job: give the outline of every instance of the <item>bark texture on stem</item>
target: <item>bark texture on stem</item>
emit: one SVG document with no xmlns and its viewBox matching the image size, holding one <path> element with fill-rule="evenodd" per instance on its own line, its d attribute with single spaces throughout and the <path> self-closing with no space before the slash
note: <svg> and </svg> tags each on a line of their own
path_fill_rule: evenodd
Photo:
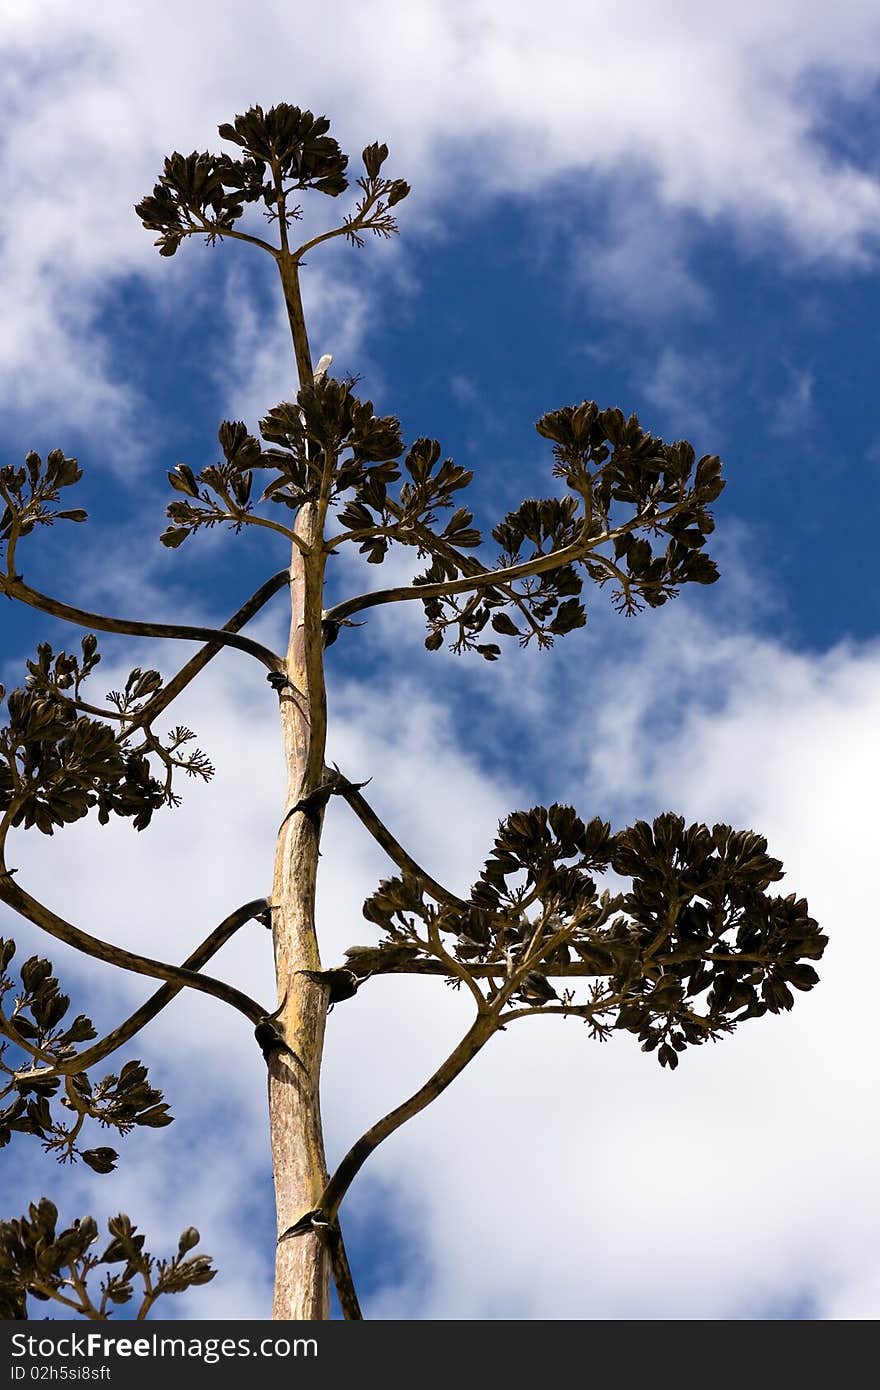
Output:
<svg viewBox="0 0 880 1390">
<path fill-rule="evenodd" d="M 324 558 L 320 542 L 321 516 L 313 504 L 301 510 L 296 529 L 311 550 L 306 556 L 294 547 L 291 575 L 292 620 L 287 658 L 287 677 L 305 697 L 305 711 L 286 689 L 280 692 L 282 734 L 288 777 L 284 815 L 277 843 L 273 892 L 273 933 L 280 1013 L 277 1022 L 300 1063 L 286 1053 L 274 1051 L 269 1066 L 269 1110 L 276 1207 L 279 1234 L 316 1205 L 327 1180 L 319 1100 L 320 1068 L 328 1000 L 328 988 L 302 972 L 321 970 L 314 916 L 321 816 L 291 809 L 320 783 L 324 762 L 326 711 L 320 619 Z M 277 1245 L 273 1318 L 320 1321 L 329 1317 L 329 1248 L 318 1235 L 310 1233 L 295 1241 L 284 1241 Z"/>
</svg>

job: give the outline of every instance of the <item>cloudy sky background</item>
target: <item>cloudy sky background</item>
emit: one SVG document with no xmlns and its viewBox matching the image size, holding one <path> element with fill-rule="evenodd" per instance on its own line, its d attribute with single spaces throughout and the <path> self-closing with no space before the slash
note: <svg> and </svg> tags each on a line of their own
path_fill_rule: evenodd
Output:
<svg viewBox="0 0 880 1390">
<path fill-rule="evenodd" d="M 387 1318 L 875 1318 L 880 1305 L 873 1004 L 867 989 L 876 927 L 874 874 L 880 657 L 873 555 L 880 486 L 880 425 L 877 420 L 880 15 L 870 3 L 697 4 L 415 3 L 229 4 L 35 0 L 0 10 L 2 371 L 3 462 L 57 446 L 81 458 L 90 524 L 31 538 L 19 561 L 30 582 L 81 604 L 136 617 L 220 622 L 287 556 L 264 535 L 199 537 L 174 554 L 158 547 L 169 466 L 213 462 L 221 418 L 256 419 L 292 388 L 292 357 L 275 285 L 250 247 L 189 245 L 162 261 L 132 210 L 172 149 L 220 148 L 215 126 L 255 102 L 292 101 L 328 115 L 345 150 L 386 139 L 390 174 L 412 182 L 397 242 L 312 256 L 305 283 L 313 349 L 363 377 L 361 392 L 478 471 L 472 493 L 486 529 L 525 496 L 551 492 L 549 452 L 532 427 L 541 412 L 586 398 L 636 411 L 651 430 L 724 456 L 729 486 L 716 507 L 722 583 L 626 621 L 594 595 L 588 627 L 542 655 L 506 648 L 497 665 L 424 652 L 417 606 L 381 612 L 330 650 L 331 756 L 353 779 L 371 775 L 374 804 L 439 878 L 466 889 L 508 810 L 558 799 L 621 824 L 668 809 L 761 830 L 831 938 L 817 990 L 665 1073 L 626 1036 L 600 1047 L 570 1021 L 534 1019 L 496 1039 L 447 1095 L 377 1153 L 344 1206 L 346 1235 L 368 1316 Z M 48 1191 L 68 1217 L 128 1210 L 159 1254 L 192 1222 L 222 1271 L 212 1284 L 156 1310 L 165 1317 L 265 1317 L 269 1308 L 273 1225 L 262 1061 L 246 1023 L 211 1001 L 186 997 L 136 1042 L 179 1119 L 170 1129 L 132 1135 L 112 1176 L 55 1167 L 22 1138 L 0 1155 L 4 1217 Z M 12 844 L 23 882 L 86 929 L 167 959 L 180 959 L 233 907 L 267 890 L 282 791 L 275 700 L 255 664 L 229 653 L 174 708 L 216 760 L 219 775 L 143 834 L 82 823 L 47 841 L 33 832 Z M 376 980 L 330 1017 L 323 1097 L 331 1159 L 427 1076 L 466 1026 L 466 1003 L 439 983 Z M 318 923 L 327 964 L 372 936 L 359 905 L 388 867 L 343 806 L 330 807 Z M 7 914 L 0 931 L 50 955 L 79 1008 L 111 1027 L 145 995 L 144 984 L 43 941 Z M 224 950 L 216 969 L 261 999 L 272 1000 L 269 936 L 252 923 Z M 0 679 L 15 685 L 37 640 L 72 640 L 47 618 L 4 604 Z M 133 663 L 175 671 L 188 650 L 106 639 L 98 687 L 110 689 Z M 283 599 L 252 627 L 264 641 L 283 643 Z M 360 591 L 366 577 L 346 559 L 333 580 L 340 595 Z"/>
</svg>

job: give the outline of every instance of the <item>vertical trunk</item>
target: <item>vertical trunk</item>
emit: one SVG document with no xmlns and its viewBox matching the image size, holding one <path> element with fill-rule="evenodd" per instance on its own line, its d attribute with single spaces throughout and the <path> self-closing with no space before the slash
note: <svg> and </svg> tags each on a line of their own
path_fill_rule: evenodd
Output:
<svg viewBox="0 0 880 1390">
<path fill-rule="evenodd" d="M 321 825 L 320 816 L 290 809 L 321 782 L 324 763 L 326 712 L 320 620 L 324 561 L 320 541 L 321 521 L 317 507 L 302 508 L 296 530 L 314 550 L 306 557 L 294 546 L 291 574 L 292 615 L 287 674 L 294 687 L 306 697 L 307 714 L 298 706 L 290 690 L 281 691 L 281 722 L 288 773 L 285 813 L 277 844 L 273 893 L 273 930 L 281 1032 L 298 1059 L 279 1049 L 272 1054 L 269 1070 L 269 1112 L 278 1233 L 283 1232 L 317 1204 L 327 1178 L 319 1101 L 319 1085 L 327 1002 L 327 989 L 300 973 L 321 969 L 315 926 L 315 892 Z M 276 1246 L 274 1319 L 326 1319 L 329 1315 L 329 1263 L 326 1245 L 311 1233 Z"/>
</svg>

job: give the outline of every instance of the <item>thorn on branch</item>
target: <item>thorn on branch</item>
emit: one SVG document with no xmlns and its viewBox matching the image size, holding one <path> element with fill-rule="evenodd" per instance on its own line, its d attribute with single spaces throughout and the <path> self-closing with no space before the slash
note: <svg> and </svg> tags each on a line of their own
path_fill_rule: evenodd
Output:
<svg viewBox="0 0 880 1390">
<path fill-rule="evenodd" d="M 335 642 L 342 627 L 355 628 L 364 626 L 364 622 L 356 622 L 349 619 L 336 620 L 331 618 L 323 618 L 321 626 L 325 649 Z M 338 552 L 334 550 L 329 552 L 334 555 Z"/>
<path fill-rule="evenodd" d="M 343 794 L 349 791 L 356 791 L 367 785 L 371 779 L 358 783 L 353 783 L 343 776 L 336 766 L 332 769 L 324 769 L 328 779 L 296 802 L 285 815 L 282 825 L 297 812 L 302 812 L 317 828 L 322 814 L 331 796 L 335 794 Z"/>
<path fill-rule="evenodd" d="M 320 1230 L 327 1230 L 331 1224 L 325 1212 L 319 1207 L 304 1214 L 301 1218 L 278 1237 L 278 1244 L 287 1239 L 294 1238 Z"/>
<path fill-rule="evenodd" d="M 328 1000 L 329 1010 L 337 1003 L 355 996 L 363 980 L 355 971 L 344 967 L 319 971 L 305 970 L 299 972 L 315 983 L 328 987 L 329 991 Z"/>
<path fill-rule="evenodd" d="M 317 1234 L 326 1244 L 330 1250 L 334 1279 L 341 1306 L 347 1320 L 362 1320 L 362 1314 L 343 1242 L 341 1229 L 338 1219 L 330 1219 L 321 1207 L 308 1212 L 278 1237 L 277 1244 L 285 1240 L 312 1233 Z"/>
<path fill-rule="evenodd" d="M 277 1025 L 271 1017 L 267 1015 L 255 1028 L 254 1034 L 267 1065 L 271 1063 L 273 1052 L 283 1052 L 293 1057 L 297 1064 L 304 1069 L 304 1064 L 299 1056 L 284 1038 Z"/>
</svg>

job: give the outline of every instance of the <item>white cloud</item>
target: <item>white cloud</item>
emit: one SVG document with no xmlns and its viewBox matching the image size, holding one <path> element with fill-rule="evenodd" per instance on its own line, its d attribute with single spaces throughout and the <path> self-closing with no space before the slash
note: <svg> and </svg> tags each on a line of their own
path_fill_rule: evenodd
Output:
<svg viewBox="0 0 880 1390">
<path fill-rule="evenodd" d="M 734 13 L 690 0 L 661 10 L 643 0 L 612 6 L 552 0 L 540 8 L 491 0 L 421 0 L 402 11 L 394 0 L 361 7 L 339 0 L 306 11 L 268 2 L 243 11 L 230 4 L 89 0 L 75 8 L 55 0 L 33 0 L 26 6 L 6 6 L 0 19 L 6 114 L 2 163 L 6 351 L 3 389 L 8 407 L 38 404 L 45 420 L 126 425 L 143 402 L 115 376 L 97 319 L 105 293 L 127 275 L 141 276 L 171 310 L 204 275 L 204 262 L 183 253 L 172 266 L 159 262 L 130 206 L 150 188 L 167 149 L 216 146 L 216 123 L 253 102 L 292 99 L 330 113 L 343 140 L 354 148 L 377 135 L 391 143 L 395 164 L 416 186 L 405 220 L 429 233 L 465 186 L 470 204 L 498 193 L 565 197 L 591 211 L 594 266 L 626 294 L 639 282 L 662 305 L 672 296 L 700 310 L 704 296 L 687 266 L 683 214 L 724 221 L 753 245 L 768 250 L 774 237 L 801 258 L 862 265 L 876 234 L 880 189 L 872 173 L 831 157 L 822 143 L 823 102 L 841 96 L 857 105 L 871 97 L 880 20 L 873 5 L 847 0 L 830 11 L 820 3 L 743 4 Z M 332 342 L 358 332 L 347 290 L 328 315 Z"/>
<path fill-rule="evenodd" d="M 617 636 L 579 634 L 534 667 L 512 651 L 488 676 L 451 662 L 431 687 L 393 675 L 358 686 L 337 670 L 330 753 L 353 776 L 375 775 L 367 794 L 420 860 L 458 889 L 465 887 L 489 848 L 498 816 L 545 795 L 548 781 L 587 812 L 634 818 L 672 807 L 697 820 L 725 819 L 763 831 L 788 870 L 782 890 L 804 893 L 832 940 L 816 991 L 798 998 L 792 1015 L 753 1022 L 720 1045 L 688 1053 L 675 1075 L 663 1072 L 626 1037 L 601 1047 L 571 1023 L 530 1020 L 496 1039 L 440 1101 L 392 1138 L 371 1161 L 352 1196 L 348 1222 L 403 1230 L 410 1258 L 370 1298 L 368 1312 L 380 1317 L 755 1318 L 805 1299 L 817 1318 L 870 1318 L 877 1277 L 874 1187 L 880 1135 L 871 1107 L 872 1012 L 854 992 L 870 950 L 876 721 L 880 707 L 880 651 L 875 643 L 808 655 L 741 631 L 721 636 L 680 602 L 677 613 L 647 614 L 641 636 L 620 621 Z M 180 705 L 219 765 L 214 786 L 188 788 L 184 807 L 142 835 L 78 825 L 49 843 L 31 834 L 14 844 L 22 875 L 84 926 L 165 957 L 180 958 L 229 908 L 266 888 L 281 791 L 273 700 L 259 682 L 243 684 L 234 654 Z M 172 1131 L 135 1141 L 132 1161 L 105 1183 L 47 1175 L 48 1186 L 95 1210 L 124 1205 L 158 1248 L 195 1219 L 224 1276 L 186 1302 L 186 1315 L 258 1316 L 266 1307 L 271 1239 L 239 1195 L 268 1192 L 262 1064 L 246 1024 L 208 999 L 186 999 L 139 1039 L 136 1052 L 154 1065 L 180 1118 Z M 337 1157 L 360 1131 L 423 1081 L 466 1026 L 467 1002 L 435 981 L 375 980 L 330 1016 L 324 1090 L 329 1148 Z M 359 905 L 388 867 L 344 806 L 332 805 L 323 861 L 320 918 L 325 962 L 338 962 L 346 945 L 373 939 Z M 215 970 L 261 998 L 271 999 L 268 937 L 253 923 L 223 951 Z M 528 743 L 528 770 L 500 774 L 465 750 L 445 695 L 471 699 L 467 745 L 474 749 L 500 720 L 510 740 Z M 90 998 L 103 1022 L 113 1022 L 145 993 L 145 984 L 107 969 Z M 83 990 L 94 969 L 54 943 L 49 951 L 69 984 Z M 541 684 L 546 720 L 535 725 L 511 698 L 516 684 Z M 604 650 L 602 679 L 588 679 L 598 645 Z M 11 1192 L 31 1195 L 22 1174 Z"/>
<path fill-rule="evenodd" d="M 670 347 L 664 347 L 644 380 L 642 390 L 647 400 L 658 409 L 664 426 L 668 420 L 675 433 L 685 431 L 704 438 L 711 436 L 717 442 L 720 436 L 720 427 L 715 418 L 724 395 L 730 388 L 732 372 L 704 353 L 683 351 Z"/>
<path fill-rule="evenodd" d="M 559 795 L 621 820 L 674 806 L 697 819 L 728 819 L 764 830 L 832 937 L 821 986 L 785 1018 L 760 1020 L 666 1075 L 624 1038 L 603 1049 L 548 1018 L 500 1037 L 438 1105 L 390 1141 L 365 1172 L 347 1220 L 367 1224 L 373 1200 L 413 1248 L 412 1264 L 371 1298 L 373 1315 L 427 1317 L 756 1317 L 798 1294 L 814 1299 L 818 1317 L 869 1318 L 877 1305 L 876 1122 L 865 1105 L 874 1042 L 854 988 L 869 952 L 876 715 L 880 696 L 880 652 L 868 645 L 809 655 L 675 605 L 632 626 L 604 617 L 597 597 L 589 633 L 572 636 L 548 659 L 509 651 L 495 669 L 420 656 L 419 605 L 374 616 L 368 634 L 384 643 L 382 671 L 360 686 L 348 679 L 344 633 L 330 655 L 335 687 L 331 754 L 351 776 L 375 775 L 369 794 L 426 865 L 463 888 L 489 849 L 496 820 L 512 807 Z M 635 305 L 709 307 L 687 263 L 692 217 L 721 221 L 761 251 L 773 236 L 794 256 L 860 266 L 878 217 L 877 181 L 822 152 L 820 93 L 862 103 L 871 95 L 880 16 L 868 3 L 711 6 L 608 5 L 444 3 L 251 7 L 33 0 L 0 13 L 5 131 L 3 233 L 5 399 L 9 409 L 89 430 L 99 418 L 122 432 L 145 406 L 136 388 L 119 381 L 99 320 L 105 291 L 139 275 L 169 318 L 181 305 L 216 311 L 214 283 L 197 253 L 161 263 L 131 210 L 171 147 L 215 146 L 217 122 L 254 101 L 294 100 L 331 113 L 344 144 L 384 137 L 416 190 L 404 216 L 432 236 L 464 170 L 473 203 L 497 193 L 559 196 L 603 204 L 587 273 Z M 22 875 L 85 927 L 176 960 L 234 905 L 266 889 L 282 790 L 274 702 L 262 678 L 228 654 L 173 715 L 193 724 L 220 769 L 213 788 L 188 787 L 185 806 L 139 838 L 127 828 L 74 827 L 52 841 L 15 840 Z M 210 1000 L 186 998 L 139 1040 L 181 1117 L 172 1132 L 133 1137 L 118 1174 L 103 1181 L 42 1166 L 13 1174 L 6 1201 L 28 1199 L 38 1172 L 73 1205 L 127 1207 L 158 1249 L 195 1219 L 224 1275 L 186 1302 L 187 1315 L 256 1316 L 267 1307 L 271 1230 L 245 1228 L 269 1187 L 262 1062 L 245 1024 Z M 436 983 L 375 980 L 330 1018 L 325 1091 L 329 1143 L 334 1153 L 429 1074 L 463 1025 L 465 1001 Z M 287 325 L 240 307 L 251 272 L 236 267 L 219 296 L 233 345 L 210 364 L 230 414 L 253 420 L 288 389 Z M 371 247 L 333 289 L 317 258 L 309 284 L 315 349 L 334 352 L 334 369 L 357 368 L 377 284 L 413 292 L 396 250 Z M 327 963 L 370 934 L 359 905 L 388 866 L 343 807 L 332 806 L 323 864 L 321 917 Z M 706 429 L 725 381 L 669 348 L 645 389 L 652 404 Z M 40 943 L 107 1026 L 144 996 L 150 986 Z M 253 923 L 220 956 L 216 970 L 268 1002 L 273 994 L 267 935 Z M 171 601 L 161 562 L 138 571 L 128 559 L 111 583 L 119 607 Z M 734 565 L 735 600 L 749 612 L 750 580 Z M 412 645 L 405 657 L 388 642 L 394 623 Z M 809 380 L 792 377 L 795 404 L 809 402 Z M 405 573 L 403 555 L 371 580 Z M 466 739 L 446 699 L 467 718 Z"/>
<path fill-rule="evenodd" d="M 688 265 L 693 229 L 681 212 L 665 206 L 649 178 L 641 196 L 634 196 L 631 181 L 624 177 L 612 181 L 612 190 L 603 199 L 603 217 L 596 232 L 574 237 L 571 259 L 575 275 L 592 289 L 591 303 L 612 321 L 622 316 L 653 320 L 668 315 L 704 318 L 711 308 L 711 297 Z"/>
<path fill-rule="evenodd" d="M 808 432 L 815 417 L 814 389 L 815 383 L 813 372 L 807 368 L 795 369 L 789 368 L 787 374 L 788 378 L 785 388 L 774 404 L 774 413 L 769 425 L 770 432 L 780 438 L 803 436 Z"/>
<path fill-rule="evenodd" d="M 247 292 L 254 282 L 237 266 L 229 275 L 224 291 L 231 341 L 219 348 L 214 372 L 231 416 L 244 419 L 252 430 L 274 404 L 295 397 L 298 386 L 286 310 L 275 283 L 270 286 L 275 298 L 269 307 Z M 326 350 L 333 358 L 331 373 L 340 379 L 356 372 L 368 372 L 372 391 L 381 386 L 375 365 L 365 360 L 363 346 L 371 300 L 367 285 L 358 285 L 346 277 L 334 278 L 319 268 L 303 283 L 304 302 L 313 359 L 316 363 Z"/>
<path fill-rule="evenodd" d="M 750 1317 L 806 1301 L 819 1317 L 866 1317 L 875 1285 L 877 1229 L 870 1197 L 880 1144 L 876 1118 L 864 1101 L 874 1025 L 852 996 L 871 933 L 871 808 L 877 768 L 869 753 L 880 702 L 880 652 L 875 645 L 804 658 L 775 642 L 740 637 L 721 642 L 703 626 L 684 624 L 676 640 L 668 630 L 629 669 L 619 650 L 612 659 L 605 696 L 593 717 L 584 788 L 576 799 L 588 812 L 621 806 L 632 817 L 674 806 L 695 819 L 727 819 L 765 831 L 788 868 L 782 891 L 804 892 L 832 939 L 815 993 L 799 998 L 793 1015 L 747 1026 L 735 1038 L 686 1058 L 671 1083 L 626 1039 L 601 1048 L 564 1023 L 546 1030 L 536 1021 L 496 1041 L 438 1105 L 395 1138 L 375 1163 L 388 1184 L 397 1180 L 423 1214 L 428 1288 L 388 1290 L 373 1312 L 424 1317 Z M 536 765 L 556 740 L 541 728 L 532 752 Z"/>
</svg>

